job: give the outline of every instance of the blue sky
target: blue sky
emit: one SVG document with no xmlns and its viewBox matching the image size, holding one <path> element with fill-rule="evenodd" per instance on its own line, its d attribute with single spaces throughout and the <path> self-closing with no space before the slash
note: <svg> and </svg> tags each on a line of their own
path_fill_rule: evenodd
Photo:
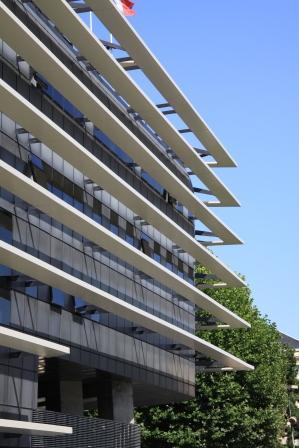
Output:
<svg viewBox="0 0 299 448">
<path fill-rule="evenodd" d="M 238 163 L 238 169 L 226 168 L 217 169 L 217 173 L 241 201 L 242 208 L 215 209 L 216 213 L 230 225 L 245 242 L 245 246 L 229 246 L 216 249 L 217 254 L 235 270 L 245 274 L 252 291 L 255 302 L 261 311 L 278 324 L 279 330 L 299 338 L 298 286 L 299 270 L 298 256 L 299 246 L 299 128 L 298 124 L 299 94 L 299 0 L 293 0 L 136 0 L 137 15 L 129 20 L 167 69 Z"/>
</svg>

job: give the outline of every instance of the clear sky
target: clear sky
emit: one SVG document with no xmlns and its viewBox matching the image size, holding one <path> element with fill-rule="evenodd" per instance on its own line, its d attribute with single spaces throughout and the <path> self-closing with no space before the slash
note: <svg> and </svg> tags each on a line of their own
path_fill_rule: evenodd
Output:
<svg viewBox="0 0 299 448">
<path fill-rule="evenodd" d="M 252 290 L 255 302 L 261 311 L 277 324 L 280 330 L 299 339 L 299 315 L 298 296 L 299 264 L 298 260 L 299 244 L 299 125 L 298 121 L 299 97 L 299 0 L 135 0 L 137 15 L 129 20 L 141 35 L 238 163 L 238 168 L 218 168 L 217 173 L 241 201 L 242 208 L 214 209 L 245 242 L 244 246 L 230 246 L 218 248 L 216 252 L 231 267 L 245 275 Z"/>
</svg>

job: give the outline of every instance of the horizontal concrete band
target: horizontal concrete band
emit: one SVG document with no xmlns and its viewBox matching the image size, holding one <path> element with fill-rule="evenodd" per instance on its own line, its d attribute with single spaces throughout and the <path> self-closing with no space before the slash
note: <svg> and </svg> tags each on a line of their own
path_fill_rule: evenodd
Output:
<svg viewBox="0 0 299 448">
<path fill-rule="evenodd" d="M 4 419 L 0 419 L 0 432 L 4 433 L 15 434 L 29 435 L 44 436 L 55 436 L 70 435 L 74 432 L 71 427 L 46 424 L 36 423 L 25 421 L 14 420 Z"/>
<path fill-rule="evenodd" d="M 26 352 L 40 356 L 47 357 L 47 358 L 52 357 L 60 356 L 70 354 L 70 348 L 44 339 L 27 334 L 23 332 L 14 330 L 6 327 L 0 326 L 0 346 L 12 349 L 14 350 Z"/>
<path fill-rule="evenodd" d="M 0 186 L 4 188 L 71 229 L 80 234 L 92 242 L 101 247 L 152 277 L 164 285 L 166 285 L 179 294 L 194 303 L 201 308 L 215 316 L 219 321 L 227 323 L 233 328 L 247 328 L 251 325 L 211 298 L 207 295 L 163 266 L 110 231 L 50 192 L 9 165 L 0 160 Z"/>
<path fill-rule="evenodd" d="M 253 370 L 252 366 L 225 351 L 194 335 L 130 304 L 59 269 L 0 240 L 0 263 L 39 281 L 43 283 L 60 289 L 66 293 L 71 295 L 80 297 L 90 304 L 105 310 L 137 324 L 152 331 L 174 340 L 176 343 L 180 343 L 217 361 L 226 366 L 231 367 L 237 370 Z"/>
<path fill-rule="evenodd" d="M 166 188 L 168 192 L 191 211 L 194 216 L 202 221 L 205 225 L 213 230 L 211 226 L 221 229 L 221 236 L 218 231 L 218 236 L 225 241 L 238 244 L 240 240 L 216 217 L 206 205 L 196 197 L 190 189 L 181 181 L 100 101 L 46 46 L 42 44 L 32 32 L 4 5 L 0 2 L 0 37 L 38 71 L 76 107 L 117 145 L 125 151 L 139 165 L 145 168 L 148 173 Z"/>
<path fill-rule="evenodd" d="M 134 111 L 138 112 L 163 139 L 186 165 L 190 168 L 220 201 L 222 205 L 239 205 L 236 199 L 216 176 L 194 149 L 182 136 L 165 116 L 152 102 L 128 74 L 114 57 L 80 19 L 79 17 L 65 0 L 52 0 L 48 3 L 43 0 L 35 0 L 35 4 L 55 23 L 62 33 L 68 37 L 79 50 L 82 55 L 107 79 L 120 95 L 125 98 Z"/>
<path fill-rule="evenodd" d="M 112 33 L 129 54 L 138 66 L 151 81 L 162 95 L 175 110 L 186 124 L 218 162 L 220 166 L 236 166 L 234 161 L 192 105 L 162 66 L 134 29 L 118 10 L 115 6 L 112 0 L 85 0 L 85 3 L 89 5 L 98 17 Z"/>
<path fill-rule="evenodd" d="M 98 185 L 102 187 L 108 192 L 154 227 L 201 263 L 207 267 L 221 279 L 231 286 L 244 286 L 245 284 L 236 274 L 231 271 L 216 257 L 173 221 L 163 213 L 148 200 L 111 170 L 34 106 L 0 78 L 0 111 L 5 113 L 35 136 L 64 159 Z"/>
</svg>

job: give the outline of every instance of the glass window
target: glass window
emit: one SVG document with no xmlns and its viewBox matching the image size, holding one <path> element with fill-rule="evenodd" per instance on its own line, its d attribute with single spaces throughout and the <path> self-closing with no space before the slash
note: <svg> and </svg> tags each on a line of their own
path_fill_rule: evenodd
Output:
<svg viewBox="0 0 299 448">
<path fill-rule="evenodd" d="M 64 179 L 64 186 L 63 188 L 64 192 L 70 196 L 73 196 L 74 194 L 74 190 L 73 192 L 74 186 L 74 185 L 69 179 L 65 178 Z"/>
<path fill-rule="evenodd" d="M 101 202 L 94 198 L 93 201 L 93 211 L 92 218 L 97 222 L 101 224 L 102 220 L 101 211 Z"/>
<path fill-rule="evenodd" d="M 0 239 L 8 243 L 11 243 L 12 237 L 12 232 L 5 228 L 1 226 L 0 229 Z"/>
<path fill-rule="evenodd" d="M 45 172 L 34 164 L 31 165 L 33 178 L 35 182 L 36 182 L 47 189 L 47 176 Z"/>
<path fill-rule="evenodd" d="M 119 233 L 119 231 L 118 226 L 115 225 L 111 223 L 110 225 L 110 229 L 114 234 L 118 235 Z"/>
<path fill-rule="evenodd" d="M 100 314 L 99 310 L 95 310 L 90 316 L 91 320 L 95 321 L 96 322 L 100 322 L 101 320 L 101 312 Z"/>
<path fill-rule="evenodd" d="M 173 265 L 172 264 L 172 256 L 171 251 L 170 253 L 167 249 L 166 254 L 166 267 L 171 270 L 172 270 Z"/>
<path fill-rule="evenodd" d="M 51 86 L 51 88 L 49 85 L 48 92 L 52 98 L 59 106 L 63 107 L 63 96 L 55 89 Z"/>
<path fill-rule="evenodd" d="M 52 288 L 51 295 L 51 303 L 64 307 L 65 301 L 65 295 L 60 289 L 56 288 Z"/>
<path fill-rule="evenodd" d="M 181 203 L 177 202 L 176 207 L 177 211 L 179 211 L 182 215 L 183 213 L 183 205 Z"/>
<path fill-rule="evenodd" d="M 75 199 L 74 202 L 74 207 L 78 210 L 82 212 L 83 212 L 83 203 L 80 202 Z"/>
<path fill-rule="evenodd" d="M 74 196 L 76 200 L 82 203 L 83 203 L 83 191 L 78 185 L 74 185 Z"/>
<path fill-rule="evenodd" d="M 14 195 L 8 191 L 3 188 L 0 188 L 1 198 L 2 198 L 7 201 L 11 203 L 15 202 L 14 201 Z"/>
<path fill-rule="evenodd" d="M 6 242 L 11 244 L 12 242 L 12 217 L 10 213 L 2 209 L 0 209 L 0 239 Z"/>
<path fill-rule="evenodd" d="M 39 285 L 38 288 L 38 299 L 43 301 L 48 302 L 50 301 L 50 293 L 51 287 L 50 287 L 47 285 Z"/>
<path fill-rule="evenodd" d="M 42 160 L 40 158 L 33 154 L 31 154 L 31 160 L 32 164 L 42 170 L 44 169 Z"/>
<path fill-rule="evenodd" d="M 86 308 L 86 302 L 82 299 L 79 297 L 75 297 L 75 311 L 78 312 L 84 312 Z"/>
<path fill-rule="evenodd" d="M 52 184 L 50 187 L 50 191 L 58 197 L 62 199 L 63 197 L 63 191 L 58 188 L 53 186 Z"/>
<path fill-rule="evenodd" d="M 178 259 L 178 275 L 182 278 L 184 278 L 184 266 L 182 260 Z"/>
<path fill-rule="evenodd" d="M 0 323 L 3 324 L 8 324 L 10 323 L 10 319 L 11 303 L 9 299 L 2 296 L 0 296 Z"/>
<path fill-rule="evenodd" d="M 140 235 L 141 239 L 142 239 L 148 242 L 152 241 L 151 240 L 149 236 L 143 232 L 141 232 L 141 237 Z"/>
<path fill-rule="evenodd" d="M 134 238 L 131 236 L 127 234 L 126 234 L 125 238 L 126 240 L 129 244 L 134 245 Z"/>
<path fill-rule="evenodd" d="M 130 163 L 133 161 L 132 160 L 125 152 L 112 142 L 106 134 L 97 128 L 95 128 L 94 131 L 94 136 L 110 150 L 115 154 L 123 161 L 126 163 Z"/>
<path fill-rule="evenodd" d="M 119 222 L 119 218 L 118 220 L 119 217 L 117 213 L 115 211 L 111 210 L 110 217 L 111 223 L 117 226 L 118 226 Z"/>
<path fill-rule="evenodd" d="M 101 222 L 103 226 L 109 230 L 110 230 L 110 220 L 106 217 L 102 215 L 101 218 Z"/>
<path fill-rule="evenodd" d="M 10 276 L 12 274 L 12 270 L 6 266 L 4 265 L 0 265 L 0 277 L 3 276 Z"/>
<path fill-rule="evenodd" d="M 37 298 L 38 296 L 38 287 L 33 285 L 30 285 L 25 287 L 25 291 L 26 295 L 30 295 L 29 296 Z"/>
<path fill-rule="evenodd" d="M 119 217 L 115 211 L 111 210 L 110 217 L 110 222 L 111 220 L 110 227 L 111 231 L 117 235 L 118 235 L 119 225 Z"/>
<path fill-rule="evenodd" d="M 159 243 L 155 241 L 154 244 L 154 257 L 155 261 L 159 262 L 160 264 L 161 262 L 161 247 Z"/>
<path fill-rule="evenodd" d="M 57 187 L 62 190 L 63 186 L 64 180 L 63 176 L 57 171 L 54 168 L 52 174 L 53 180 L 53 184 Z"/>
<path fill-rule="evenodd" d="M 63 200 L 68 203 L 68 204 L 73 206 L 74 201 L 73 197 L 68 194 L 69 193 L 63 192 Z"/>
<path fill-rule="evenodd" d="M 134 244 L 134 229 L 133 225 L 129 222 L 127 220 L 126 225 L 126 241 L 132 245 Z"/>
<path fill-rule="evenodd" d="M 183 278 L 187 281 L 189 281 L 189 278 L 187 273 L 185 271 L 183 274 Z"/>
<path fill-rule="evenodd" d="M 141 176 L 143 180 L 144 180 L 153 188 L 160 194 L 163 195 L 164 190 L 162 186 L 152 177 L 145 171 L 142 171 L 142 176 Z"/>
<path fill-rule="evenodd" d="M 147 255 L 151 257 L 152 253 L 152 251 L 148 241 L 142 238 L 141 241 L 141 246 L 142 252 L 143 252 Z"/>
<path fill-rule="evenodd" d="M 75 118 L 82 118 L 83 116 L 83 114 L 70 102 L 65 98 L 63 98 L 63 107 L 66 112 L 71 116 Z"/>
<path fill-rule="evenodd" d="M 160 264 L 161 262 L 161 255 L 155 252 L 154 253 L 154 257 L 155 261 L 159 262 Z"/>
<path fill-rule="evenodd" d="M 93 211 L 99 215 L 101 215 L 102 211 L 101 210 L 101 202 L 95 198 L 93 198 Z"/>
</svg>

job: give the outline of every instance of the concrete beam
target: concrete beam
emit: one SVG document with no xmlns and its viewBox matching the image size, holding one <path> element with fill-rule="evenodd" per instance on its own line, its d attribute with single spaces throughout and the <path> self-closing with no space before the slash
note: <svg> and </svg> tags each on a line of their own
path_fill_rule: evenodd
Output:
<svg viewBox="0 0 299 448">
<path fill-rule="evenodd" d="M 0 37 L 18 53 L 22 55 L 26 61 L 40 73 L 57 89 L 92 122 L 108 136 L 112 141 L 126 152 L 138 165 L 142 167 L 154 178 L 175 198 L 187 207 L 193 215 L 209 227 L 213 223 L 222 229 L 227 237 L 229 237 L 233 244 L 237 244 L 241 242 L 211 211 L 203 202 L 194 195 L 192 191 L 145 146 L 101 101 L 33 34 L 4 4 L 0 2 Z"/>
<path fill-rule="evenodd" d="M 108 192 L 154 227 L 201 263 L 207 267 L 221 279 L 232 286 L 246 286 L 242 279 L 229 269 L 215 256 L 198 242 L 171 219 L 121 178 L 87 150 L 74 139 L 0 78 L 0 110 L 40 139 L 45 144 L 94 182 L 102 187 Z M 220 230 L 218 224 L 216 229 Z"/>
<path fill-rule="evenodd" d="M 139 113 L 172 149 L 183 162 L 206 184 L 216 197 L 220 199 L 222 205 L 226 205 L 235 206 L 239 205 L 238 201 L 217 177 L 213 171 L 207 167 L 205 163 L 195 150 L 180 134 L 164 115 L 177 112 L 173 110 L 161 112 L 127 73 L 121 69 L 135 68 L 139 68 L 133 58 L 127 57 L 119 58 L 115 59 L 112 53 L 106 50 L 105 46 L 99 41 L 65 0 L 52 0 L 48 3 L 43 0 L 36 0 L 35 2 L 40 9 L 54 22 L 63 34 L 67 36 L 80 52 L 113 86 L 127 101 L 134 110 Z"/>
<path fill-rule="evenodd" d="M 12 193 L 76 232 L 82 235 L 90 241 L 137 268 L 158 281 L 162 284 L 168 285 L 176 292 L 201 308 L 215 316 L 220 321 L 229 324 L 234 328 L 247 328 L 251 325 L 183 279 L 130 244 L 70 205 L 6 163 L 0 160 L 0 185 Z"/>
<path fill-rule="evenodd" d="M 74 432 L 71 427 L 45 424 L 28 422 L 26 421 L 11 420 L 5 419 L 0 419 L 0 432 L 16 434 L 28 435 L 45 436 L 52 436 L 70 435 Z"/>
<path fill-rule="evenodd" d="M 159 62 L 128 21 L 119 11 L 112 0 L 86 0 L 85 3 L 89 5 L 97 16 L 111 32 L 117 40 L 125 49 L 155 86 L 162 95 L 176 111 L 183 121 L 193 132 L 221 166 L 234 167 L 236 163 L 205 122 Z"/>
<path fill-rule="evenodd" d="M 0 346 L 6 347 L 14 350 L 26 352 L 40 356 L 47 357 L 53 357 L 65 355 L 70 354 L 70 348 L 53 342 L 18 331 L 6 327 L 0 326 Z"/>
<path fill-rule="evenodd" d="M 60 289 L 66 293 L 71 295 L 80 297 L 90 304 L 96 306 L 130 321 L 168 338 L 173 339 L 176 343 L 180 343 L 208 357 L 237 370 L 252 371 L 254 367 L 227 352 L 188 332 L 116 297 L 57 268 L 15 247 L 0 240 L 0 263 L 39 281 L 43 283 Z"/>
</svg>

